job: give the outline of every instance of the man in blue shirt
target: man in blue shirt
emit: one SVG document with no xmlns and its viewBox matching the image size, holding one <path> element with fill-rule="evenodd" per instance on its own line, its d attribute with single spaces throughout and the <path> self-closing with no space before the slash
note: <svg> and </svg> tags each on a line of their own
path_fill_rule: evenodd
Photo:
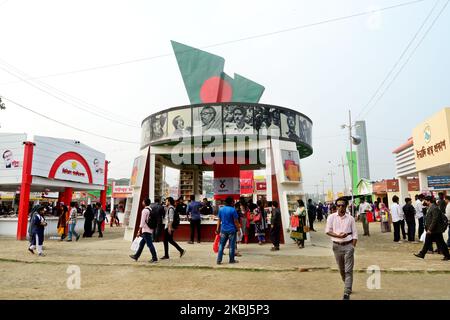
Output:
<svg viewBox="0 0 450 320">
<path fill-rule="evenodd" d="M 200 208 L 202 207 L 202 203 L 197 201 L 195 201 L 195 196 L 191 194 L 190 198 L 190 202 L 187 208 L 187 212 L 188 218 L 190 222 L 190 229 L 191 231 L 189 244 L 193 244 L 194 242 L 194 238 L 195 228 L 197 228 L 197 242 L 200 243 L 201 235 L 201 219 Z"/>
<path fill-rule="evenodd" d="M 220 234 L 220 242 L 217 260 L 217 264 L 221 264 L 223 255 L 224 247 L 229 239 L 229 263 L 237 263 L 238 261 L 234 259 L 235 255 L 235 250 L 236 232 L 239 227 L 238 213 L 234 207 L 234 203 L 233 198 L 229 197 L 225 201 L 225 206 L 220 209 L 218 215 L 218 221 L 217 225 L 216 234 Z"/>
</svg>

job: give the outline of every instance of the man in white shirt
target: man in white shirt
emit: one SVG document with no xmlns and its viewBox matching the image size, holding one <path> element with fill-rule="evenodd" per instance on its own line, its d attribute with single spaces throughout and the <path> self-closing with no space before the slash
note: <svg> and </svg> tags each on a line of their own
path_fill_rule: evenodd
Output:
<svg viewBox="0 0 450 320">
<path fill-rule="evenodd" d="M 363 228 L 364 232 L 363 236 L 370 236 L 369 229 L 369 224 L 367 218 L 367 213 L 372 211 L 372 208 L 370 204 L 366 202 L 364 196 L 362 199 L 361 197 L 358 213 L 363 225 Z"/>
<path fill-rule="evenodd" d="M 336 201 L 336 204 L 338 211 L 328 216 L 325 232 L 330 236 L 333 243 L 333 252 L 340 271 L 341 277 L 345 284 L 344 295 L 344 300 L 349 300 L 349 296 L 352 292 L 354 258 L 354 252 L 358 237 L 355 220 L 351 215 L 347 213 L 347 208 L 348 202 L 345 198 L 341 198 Z"/>
<path fill-rule="evenodd" d="M 416 218 L 418 221 L 418 234 L 419 240 L 424 230 L 424 225 L 423 206 L 423 200 L 424 196 L 421 194 L 415 196 L 415 206 L 414 204 L 416 214 Z"/>
<path fill-rule="evenodd" d="M 403 213 L 402 209 L 399 204 L 399 200 L 398 196 L 393 196 L 392 201 L 394 202 L 391 206 L 391 210 L 392 220 L 394 227 L 394 242 L 401 243 L 400 237 L 401 221 L 403 221 Z"/>
<path fill-rule="evenodd" d="M 151 207 L 150 206 L 151 202 L 148 198 L 143 201 L 142 205 L 145 206 L 141 213 L 141 217 L 140 222 L 139 229 L 136 237 L 143 237 L 139 244 L 139 247 L 135 254 L 129 256 L 137 262 L 144 248 L 146 243 L 148 247 L 153 258 L 148 262 L 153 263 L 158 261 L 156 250 L 153 243 L 153 234 L 156 228 L 157 224 L 157 217 L 153 215 Z"/>
</svg>

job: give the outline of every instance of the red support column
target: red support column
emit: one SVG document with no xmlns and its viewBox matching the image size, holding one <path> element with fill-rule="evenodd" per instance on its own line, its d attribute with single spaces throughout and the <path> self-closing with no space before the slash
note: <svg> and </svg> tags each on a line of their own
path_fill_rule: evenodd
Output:
<svg viewBox="0 0 450 320">
<path fill-rule="evenodd" d="M 103 189 L 100 193 L 100 200 L 102 209 L 106 211 L 106 196 L 108 187 L 107 183 L 108 167 L 108 161 L 105 161 L 105 165 L 104 186 L 104 191 Z M 105 219 L 102 223 L 102 229 L 104 232 L 105 226 Z"/>
<path fill-rule="evenodd" d="M 64 202 L 65 196 L 65 191 L 61 192 L 59 192 L 58 199 L 58 203 Z"/>
<path fill-rule="evenodd" d="M 101 205 L 103 210 L 106 210 L 106 195 L 108 187 L 107 183 L 108 169 L 108 161 L 105 161 L 105 165 L 104 186 L 104 191 L 103 189 L 100 193 L 100 199 Z"/>
<path fill-rule="evenodd" d="M 17 240 L 25 240 L 27 235 L 27 227 L 28 221 L 29 207 L 30 189 L 32 181 L 32 175 L 31 177 L 33 155 L 34 143 L 30 142 L 24 142 L 24 154 L 22 174 L 22 180 L 20 192 L 20 198 L 18 219 L 17 234 Z"/>
<path fill-rule="evenodd" d="M 70 203 L 72 202 L 73 192 L 73 188 L 69 187 L 67 187 L 65 188 L 64 197 L 64 204 L 70 208 Z"/>
</svg>

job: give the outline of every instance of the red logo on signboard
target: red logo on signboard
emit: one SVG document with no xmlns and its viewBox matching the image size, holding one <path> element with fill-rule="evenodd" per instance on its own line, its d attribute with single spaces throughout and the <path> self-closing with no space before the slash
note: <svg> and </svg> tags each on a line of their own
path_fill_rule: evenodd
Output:
<svg viewBox="0 0 450 320">
<path fill-rule="evenodd" d="M 67 152 L 63 154 L 62 154 L 56 159 L 51 168 L 49 174 L 48 178 L 55 178 L 56 173 L 59 167 L 65 162 L 70 160 L 74 160 L 79 162 L 85 169 L 87 173 L 89 183 L 93 184 L 92 174 L 88 164 L 86 160 L 79 154 L 75 152 Z M 84 176 L 84 173 L 79 173 L 81 172 L 76 171 L 76 173 L 70 170 L 64 169 L 63 168 L 63 173 L 67 174 L 71 174 L 79 176 Z M 69 171 L 72 173 L 64 172 L 64 170 Z"/>
</svg>

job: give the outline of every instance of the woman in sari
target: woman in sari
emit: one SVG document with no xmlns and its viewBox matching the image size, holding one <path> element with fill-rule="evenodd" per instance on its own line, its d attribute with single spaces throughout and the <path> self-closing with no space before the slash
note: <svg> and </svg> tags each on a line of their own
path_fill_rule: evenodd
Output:
<svg viewBox="0 0 450 320">
<path fill-rule="evenodd" d="M 255 224 L 255 235 L 258 239 L 259 246 L 265 243 L 265 232 L 267 225 L 264 207 L 261 200 L 257 200 L 257 207 L 254 211 L 253 220 Z"/>
<path fill-rule="evenodd" d="M 60 241 L 64 240 L 68 232 L 68 227 L 67 220 L 68 222 L 67 216 L 68 210 L 66 206 L 64 206 L 64 203 L 60 203 L 60 204 L 57 208 L 57 213 L 59 217 L 57 226 L 58 232 L 58 234 L 62 236 L 61 237 Z"/>
<path fill-rule="evenodd" d="M 391 224 L 390 226 L 391 219 L 391 215 L 389 211 L 389 210 L 384 203 L 381 203 L 380 208 L 380 212 L 379 212 L 381 220 L 381 231 L 382 233 L 391 232 Z"/>
<path fill-rule="evenodd" d="M 307 238 L 307 234 L 305 231 L 305 226 L 307 226 L 306 215 L 307 217 L 307 212 L 303 200 L 298 200 L 298 206 L 296 210 L 291 217 L 291 237 L 297 244 L 300 249 L 304 248 L 304 243 Z"/>
</svg>

